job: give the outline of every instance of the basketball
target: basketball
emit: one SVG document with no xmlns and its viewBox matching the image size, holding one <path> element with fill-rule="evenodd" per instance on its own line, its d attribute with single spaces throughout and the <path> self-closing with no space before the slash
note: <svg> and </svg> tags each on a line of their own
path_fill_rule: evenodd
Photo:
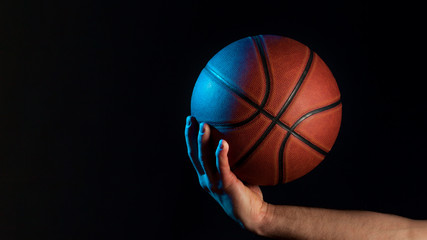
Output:
<svg viewBox="0 0 427 240">
<path fill-rule="evenodd" d="M 272 35 L 260 35 L 237 40 L 219 51 L 207 64 L 201 72 L 194 86 L 191 101 L 191 114 L 200 122 L 207 122 L 212 128 L 211 139 L 212 145 L 217 145 L 220 139 L 224 139 L 231 145 L 228 156 L 232 171 L 244 182 L 259 185 L 275 185 L 292 181 L 303 176 L 312 170 L 323 160 L 334 144 L 340 128 L 342 112 L 340 92 L 335 79 L 329 68 L 318 55 L 305 45 L 290 38 Z"/>
</svg>

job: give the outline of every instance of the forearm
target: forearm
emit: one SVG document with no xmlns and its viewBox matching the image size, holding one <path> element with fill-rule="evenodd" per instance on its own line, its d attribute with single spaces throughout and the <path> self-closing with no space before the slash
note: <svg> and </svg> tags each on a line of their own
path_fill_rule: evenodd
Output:
<svg viewBox="0 0 427 240">
<path fill-rule="evenodd" d="M 378 213 L 365 211 L 350 211 L 323 209 L 292 206 L 287 206 L 269 205 L 268 210 L 264 223 L 254 231 L 261 235 L 278 239 L 304 239 L 315 240 L 326 239 L 330 240 L 373 239 L 377 240 L 384 239 L 390 240 L 395 239 L 427 239 L 426 233 L 427 225 L 426 221 L 414 221 L 398 216 Z"/>
</svg>

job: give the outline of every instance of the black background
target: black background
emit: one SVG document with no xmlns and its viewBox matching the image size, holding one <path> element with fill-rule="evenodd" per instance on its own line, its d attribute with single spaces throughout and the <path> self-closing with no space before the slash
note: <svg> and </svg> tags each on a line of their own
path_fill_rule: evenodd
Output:
<svg viewBox="0 0 427 240">
<path fill-rule="evenodd" d="M 285 185 L 263 188 L 265 199 L 272 203 L 340 209 L 361 209 L 396 214 L 415 219 L 427 219 L 427 208 L 425 138 L 425 47 L 420 13 L 421 5 L 373 4 L 369 2 L 281 1 L 234 2 L 230 1 L 183 2 L 103 1 L 1 1 L 0 9 L 0 239 L 259 239 L 237 226 L 199 186 L 196 174 L 186 154 L 184 135 L 185 117 L 189 114 L 192 88 L 202 68 L 215 53 L 228 44 L 246 36 L 262 34 L 273 34 L 291 37 L 307 45 L 320 55 L 334 73 L 342 94 L 343 120 L 340 134 L 333 149 L 322 164 L 303 178 Z"/>
</svg>

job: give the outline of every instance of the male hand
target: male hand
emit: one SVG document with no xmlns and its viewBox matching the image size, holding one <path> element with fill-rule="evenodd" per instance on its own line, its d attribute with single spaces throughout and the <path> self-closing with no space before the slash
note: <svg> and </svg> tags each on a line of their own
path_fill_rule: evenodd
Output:
<svg viewBox="0 0 427 240">
<path fill-rule="evenodd" d="M 229 144 L 224 140 L 220 140 L 216 150 L 210 148 L 214 146 L 210 137 L 211 130 L 209 125 L 205 123 L 198 123 L 194 117 L 188 116 L 185 131 L 188 154 L 198 175 L 200 186 L 207 192 L 217 201 L 229 216 L 241 225 L 251 231 L 259 233 L 266 220 L 267 212 L 269 204 L 263 201 L 263 196 L 259 186 L 245 184 L 237 178 L 230 168 L 228 158 Z"/>
</svg>

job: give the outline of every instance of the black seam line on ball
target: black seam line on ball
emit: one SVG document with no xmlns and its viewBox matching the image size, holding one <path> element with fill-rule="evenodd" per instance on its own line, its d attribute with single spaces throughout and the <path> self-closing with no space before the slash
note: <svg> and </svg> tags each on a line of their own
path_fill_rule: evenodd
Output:
<svg viewBox="0 0 427 240">
<path fill-rule="evenodd" d="M 281 184 L 283 181 L 284 161 L 283 157 L 285 145 L 291 134 L 295 136 L 297 135 L 294 131 L 297 126 L 303 121 L 311 116 L 315 115 L 316 114 L 333 108 L 337 106 L 341 103 L 341 99 L 327 106 L 317 109 L 313 110 L 299 118 L 292 126 L 290 130 L 291 131 L 288 131 L 280 147 L 279 152 L 279 158 L 278 156 L 279 165 L 278 170 L 279 168 L 279 177 L 278 184 Z M 315 150 L 323 155 L 327 155 L 327 152 L 321 149 L 302 137 L 301 138 L 300 140 L 311 147 Z"/>
<path fill-rule="evenodd" d="M 205 122 L 209 124 L 216 127 L 231 128 L 233 128 L 241 126 L 251 121 L 257 116 L 258 116 L 260 112 L 266 112 L 261 108 L 264 106 L 260 106 L 254 102 L 248 97 L 233 86 L 225 79 L 213 69 L 208 65 L 205 68 L 206 72 L 210 74 L 210 75 L 214 77 L 212 79 L 221 85 L 228 89 L 239 97 L 246 102 L 255 108 L 256 110 L 253 114 L 246 119 L 242 121 L 235 123 L 220 123 L 207 121 Z"/>
<path fill-rule="evenodd" d="M 296 127 L 303 121 L 311 116 L 324 111 L 331 109 L 337 106 L 341 103 L 341 102 L 340 98 L 339 100 L 331 104 L 321 108 L 317 109 L 314 110 L 309 112 L 301 117 L 292 125 L 291 129 L 292 133 Z"/>
<path fill-rule="evenodd" d="M 300 77 L 294 88 L 277 115 L 273 118 L 271 123 L 261 136 L 249 150 L 238 160 L 234 166 L 232 166 L 232 170 L 233 170 L 239 167 L 245 163 L 250 155 L 254 152 L 256 148 L 260 145 L 278 122 L 280 122 L 280 118 L 286 110 L 294 98 L 296 94 L 300 88 L 311 66 L 312 61 L 313 57 L 313 52 L 314 51 L 310 50 L 310 55 L 306 65 L 303 72 Z"/>
<path fill-rule="evenodd" d="M 296 94 L 300 88 L 305 78 L 308 73 L 309 69 L 310 69 L 313 58 L 313 52 L 310 48 L 310 55 L 307 63 L 304 70 L 295 86 L 285 103 L 280 111 L 279 110 L 278 117 L 279 117 L 285 112 L 294 98 Z"/>
<path fill-rule="evenodd" d="M 229 128 L 233 128 L 241 126 L 251 121 L 262 112 L 265 115 L 271 119 L 274 117 L 263 109 L 266 103 L 269 96 L 270 90 L 270 86 L 271 82 L 269 73 L 268 68 L 267 60 L 265 56 L 265 51 L 262 42 L 261 36 L 250 37 L 254 42 L 254 46 L 259 54 L 260 56 L 264 72 L 266 84 L 266 88 L 263 99 L 259 105 L 254 102 L 247 96 L 229 83 L 226 79 L 217 72 L 208 64 L 206 65 L 205 70 L 212 75 L 214 80 L 220 80 L 216 82 L 218 82 L 233 92 L 255 108 L 256 108 L 256 112 L 246 119 L 240 122 L 236 123 L 227 123 L 207 122 L 207 123 L 218 127 Z"/>
<path fill-rule="evenodd" d="M 269 96 L 270 92 L 270 88 L 271 80 L 270 73 L 268 67 L 267 59 L 266 56 L 263 42 L 262 37 L 261 35 L 257 36 L 252 37 L 252 38 L 255 43 L 255 47 L 260 56 L 262 64 L 265 77 L 266 85 L 266 89 L 264 97 L 261 103 L 260 109 L 262 109 L 265 105 Z"/>
</svg>

